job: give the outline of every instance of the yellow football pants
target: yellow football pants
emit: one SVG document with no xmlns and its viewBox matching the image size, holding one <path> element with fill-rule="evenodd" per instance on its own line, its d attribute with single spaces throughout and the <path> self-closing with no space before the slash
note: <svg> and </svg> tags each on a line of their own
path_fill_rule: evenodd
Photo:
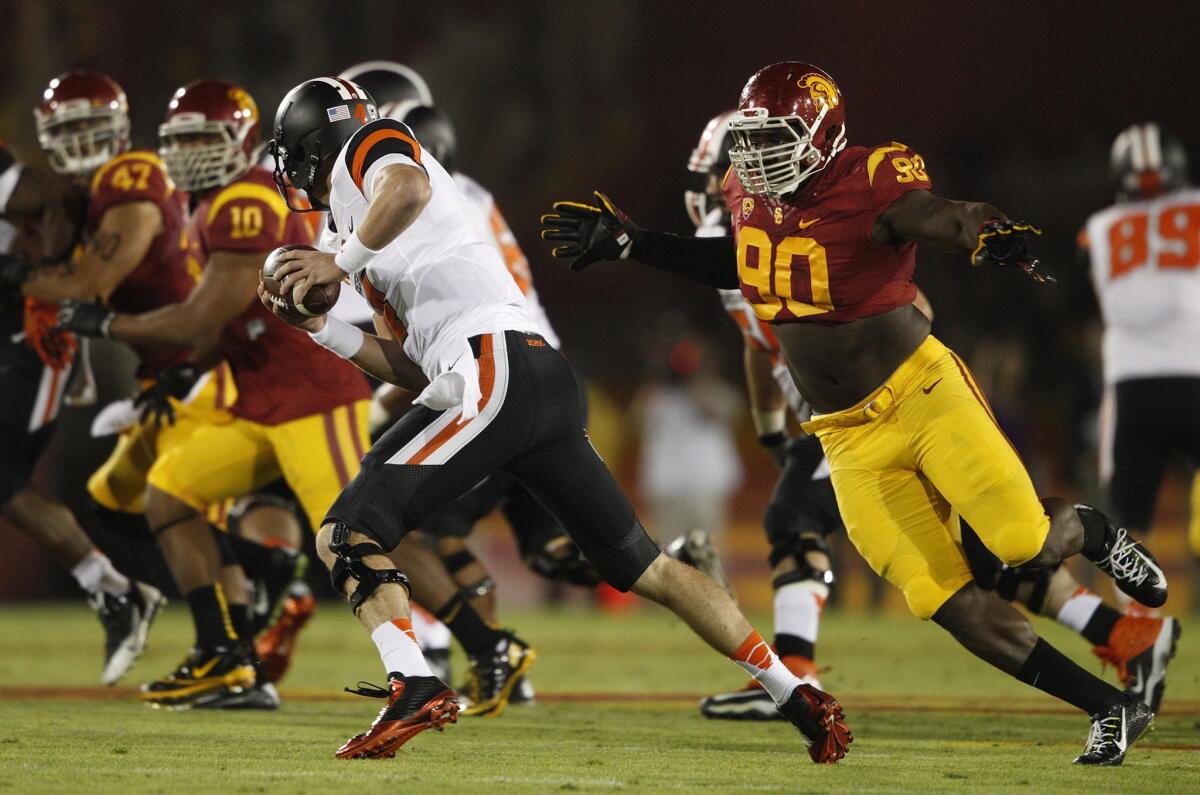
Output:
<svg viewBox="0 0 1200 795">
<path fill-rule="evenodd" d="M 176 422 L 156 428 L 152 422 L 143 422 L 119 434 L 116 445 L 107 460 L 89 479 L 87 486 L 89 493 L 97 503 L 110 510 L 136 514 L 144 513 L 147 476 L 156 459 L 191 436 L 194 432 L 205 425 L 227 423 L 233 418 L 225 408 L 234 402 L 236 392 L 228 366 L 223 363 L 206 375 L 206 382 L 187 405 L 171 399 Z"/>
<path fill-rule="evenodd" d="M 264 425 L 236 417 L 226 424 L 200 427 L 185 440 L 165 451 L 150 469 L 149 484 L 200 511 L 229 498 L 247 494 L 282 476 L 297 496 L 314 530 L 319 528 L 326 512 L 342 489 L 358 472 L 362 455 L 369 446 L 367 434 L 368 400 L 276 425 Z"/>
<path fill-rule="evenodd" d="M 1021 565 L 1039 554 L 1051 525 L 1021 460 L 997 424 L 979 388 L 963 361 L 931 335 L 874 393 L 852 409 L 816 416 L 802 427 L 819 437 L 827 456 L 839 508 L 850 539 L 874 570 L 902 590 L 912 613 L 928 620 L 943 603 L 973 578 L 960 544 L 959 515 L 967 520 L 989 550 L 1007 565 Z"/>
</svg>

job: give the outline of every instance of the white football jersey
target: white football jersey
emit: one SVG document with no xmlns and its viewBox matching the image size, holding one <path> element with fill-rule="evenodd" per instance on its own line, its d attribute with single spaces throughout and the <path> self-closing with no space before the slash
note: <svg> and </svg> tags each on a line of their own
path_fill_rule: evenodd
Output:
<svg viewBox="0 0 1200 795">
<path fill-rule="evenodd" d="M 0 163 L 7 162 L 7 166 L 0 173 L 0 215 L 4 215 L 7 210 L 7 205 L 19 182 L 22 166 L 11 159 L 6 150 L 0 144 Z M 17 236 L 16 226 L 0 218 L 0 253 L 8 253 L 15 241 Z"/>
<path fill-rule="evenodd" d="M 1091 273 L 1105 324 L 1103 351 L 1105 382 L 1111 384 L 1127 379 L 1200 374 L 1200 190 L 1189 188 L 1150 199 L 1114 205 L 1090 216 L 1084 229 L 1091 262 Z"/>
<path fill-rule="evenodd" d="M 455 172 L 452 176 L 473 211 L 471 218 L 479 234 L 493 244 L 500 253 L 507 269 L 525 297 L 527 314 L 534 323 L 537 331 L 549 344 L 557 349 L 561 346 L 560 340 L 550 323 L 533 284 L 529 263 L 491 194 L 477 182 L 461 172 Z"/>
<path fill-rule="evenodd" d="M 772 376 L 780 388 L 789 407 L 800 421 L 807 421 L 811 416 L 811 410 L 800 394 L 780 350 L 778 343 L 769 325 L 760 319 L 738 289 L 718 290 L 723 307 L 741 331 L 745 340 L 753 349 L 767 353 L 772 361 Z M 724 221 L 724 214 L 718 209 L 714 209 L 706 217 L 703 224 L 696 229 L 696 237 L 728 237 L 729 231 Z"/>
<path fill-rule="evenodd" d="M 384 167 L 399 164 L 420 168 L 429 176 L 431 200 L 409 226 L 370 261 L 365 270 L 351 275 L 354 286 L 386 320 L 407 354 L 424 372 L 432 384 L 415 401 L 438 410 L 462 404 L 464 420 L 476 414 L 478 399 L 478 376 L 467 338 L 481 334 L 515 330 L 536 333 L 535 325 L 526 314 L 524 298 L 495 248 L 475 228 L 467 201 L 448 173 L 426 152 L 422 151 L 406 124 L 390 119 L 379 119 L 364 126 L 346 142 L 333 168 L 329 203 L 334 232 L 322 243 L 328 248 L 339 248 L 366 216 L 374 179 Z"/>
</svg>

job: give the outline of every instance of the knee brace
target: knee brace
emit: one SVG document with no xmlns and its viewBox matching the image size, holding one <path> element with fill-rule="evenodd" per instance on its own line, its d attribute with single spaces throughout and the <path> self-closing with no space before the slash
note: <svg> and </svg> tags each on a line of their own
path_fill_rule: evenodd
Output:
<svg viewBox="0 0 1200 795">
<path fill-rule="evenodd" d="M 362 561 L 363 557 L 371 555 L 385 555 L 384 551 L 378 544 L 371 542 L 349 544 L 350 527 L 337 521 L 333 527 L 328 549 L 338 557 L 331 569 L 331 583 L 339 593 L 345 593 L 344 589 L 347 579 L 354 578 L 359 585 L 349 598 L 351 609 L 356 614 L 364 602 L 383 584 L 400 584 L 407 594 L 411 594 L 408 578 L 397 569 L 375 569 L 368 566 Z"/>
<path fill-rule="evenodd" d="M 831 552 L 823 537 L 806 536 L 796 540 L 791 552 L 781 556 L 777 561 L 773 559 L 772 564 L 776 565 L 788 555 L 792 557 L 797 567 L 795 570 L 778 575 L 772 580 L 772 585 L 775 590 L 789 584 L 808 581 L 815 582 L 831 588 L 835 580 L 832 570 L 817 568 L 806 559 L 809 552 L 819 552 L 831 558 Z"/>
</svg>

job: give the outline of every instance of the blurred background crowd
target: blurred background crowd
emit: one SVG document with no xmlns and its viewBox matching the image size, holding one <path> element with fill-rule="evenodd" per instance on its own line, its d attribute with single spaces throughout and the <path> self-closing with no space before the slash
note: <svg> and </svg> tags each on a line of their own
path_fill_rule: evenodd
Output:
<svg viewBox="0 0 1200 795">
<path fill-rule="evenodd" d="M 592 387 L 593 440 L 638 497 L 649 525 L 661 514 L 661 487 L 672 469 L 661 464 L 663 396 L 686 387 L 708 397 L 721 436 L 703 457 L 716 464 L 710 493 L 728 493 L 722 543 L 745 599 L 767 597 L 765 543 L 757 524 L 776 474 L 756 445 L 741 395 L 740 339 L 713 292 L 637 265 L 602 265 L 577 276 L 552 260 L 537 237 L 538 217 L 557 198 L 583 199 L 603 188 L 643 225 L 688 233 L 682 195 L 692 185 L 685 161 L 707 119 L 735 104 L 740 87 L 755 70 L 772 61 L 801 58 L 833 74 L 845 95 L 850 143 L 905 142 L 924 156 L 936 192 L 953 198 L 985 200 L 1044 229 L 1037 248 L 1061 284 L 1043 288 L 1011 273 L 974 271 L 963 258 L 920 252 L 917 280 L 936 310 L 934 332 L 968 359 L 1040 490 L 1097 499 L 1096 462 L 1100 325 L 1085 263 L 1076 252 L 1076 234 L 1089 214 L 1111 202 L 1107 150 L 1116 132 L 1134 121 L 1157 120 L 1200 154 L 1200 104 L 1190 98 L 1200 66 L 1177 32 L 1200 28 L 1200 6 L 1164 3 L 965 4 L 943 0 L 907 4 L 626 0 L 604 2 L 442 0 L 438 3 L 292 0 L 53 1 L 2 1 L 0 135 L 27 162 L 40 162 L 30 109 L 50 76 L 81 65 L 110 73 L 129 93 L 135 145 L 150 147 L 173 89 L 202 75 L 236 80 L 257 99 L 267 126 L 284 91 L 301 80 L 372 58 L 395 59 L 418 69 L 458 129 L 461 169 L 492 190 L 532 264 L 537 287 L 567 355 Z M 83 480 L 107 451 L 108 441 L 88 439 L 88 412 L 68 410 L 39 482 L 80 508 Z M 20 535 L 4 530 L 0 596 L 70 594 L 74 585 Z M 1159 555 L 1184 554 L 1180 528 L 1186 506 L 1181 476 L 1161 505 Z M 131 369 L 115 353 L 99 375 L 106 398 L 127 391 Z M 846 548 L 850 605 L 871 599 L 861 562 Z M 512 598 L 532 598 L 538 586 L 513 565 Z M 944 37 L 941 24 L 966 17 L 972 36 Z M 506 551 L 499 542 L 492 551 L 502 581 Z"/>
</svg>

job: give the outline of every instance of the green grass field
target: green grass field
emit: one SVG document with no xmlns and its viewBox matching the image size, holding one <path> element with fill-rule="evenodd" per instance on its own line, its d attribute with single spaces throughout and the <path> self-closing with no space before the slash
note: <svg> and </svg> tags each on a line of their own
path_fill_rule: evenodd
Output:
<svg viewBox="0 0 1200 795">
<path fill-rule="evenodd" d="M 540 699 L 535 706 L 510 708 L 500 719 L 463 718 L 443 734 L 424 733 L 387 761 L 335 761 L 332 752 L 346 737 L 367 727 L 381 703 L 340 693 L 344 685 L 384 679 L 373 647 L 344 607 L 326 603 L 300 640 L 294 668 L 280 688 L 285 704 L 275 713 L 173 712 L 147 709 L 132 700 L 132 686 L 174 667 L 191 637 L 185 611 L 173 605 L 154 629 L 151 648 L 121 689 L 98 688 L 100 629 L 83 605 L 6 605 L 0 616 L 0 792 L 122 792 L 416 792 L 676 791 L 902 792 L 1200 792 L 1200 634 L 1186 625 L 1156 730 L 1136 745 L 1122 769 L 1080 769 L 1071 765 L 1088 732 L 1086 718 L 970 659 L 934 626 L 903 617 L 830 615 L 822 628 L 819 662 L 830 667 L 824 684 L 842 700 L 856 739 L 846 760 L 833 767 L 813 766 L 790 725 L 705 721 L 694 707 L 699 694 L 741 685 L 739 670 L 702 646 L 680 623 L 656 608 L 616 618 L 572 610 L 511 615 L 510 620 L 541 652 L 533 677 Z M 1081 640 L 1043 622 L 1040 626 L 1052 641 L 1097 671 Z"/>
</svg>

